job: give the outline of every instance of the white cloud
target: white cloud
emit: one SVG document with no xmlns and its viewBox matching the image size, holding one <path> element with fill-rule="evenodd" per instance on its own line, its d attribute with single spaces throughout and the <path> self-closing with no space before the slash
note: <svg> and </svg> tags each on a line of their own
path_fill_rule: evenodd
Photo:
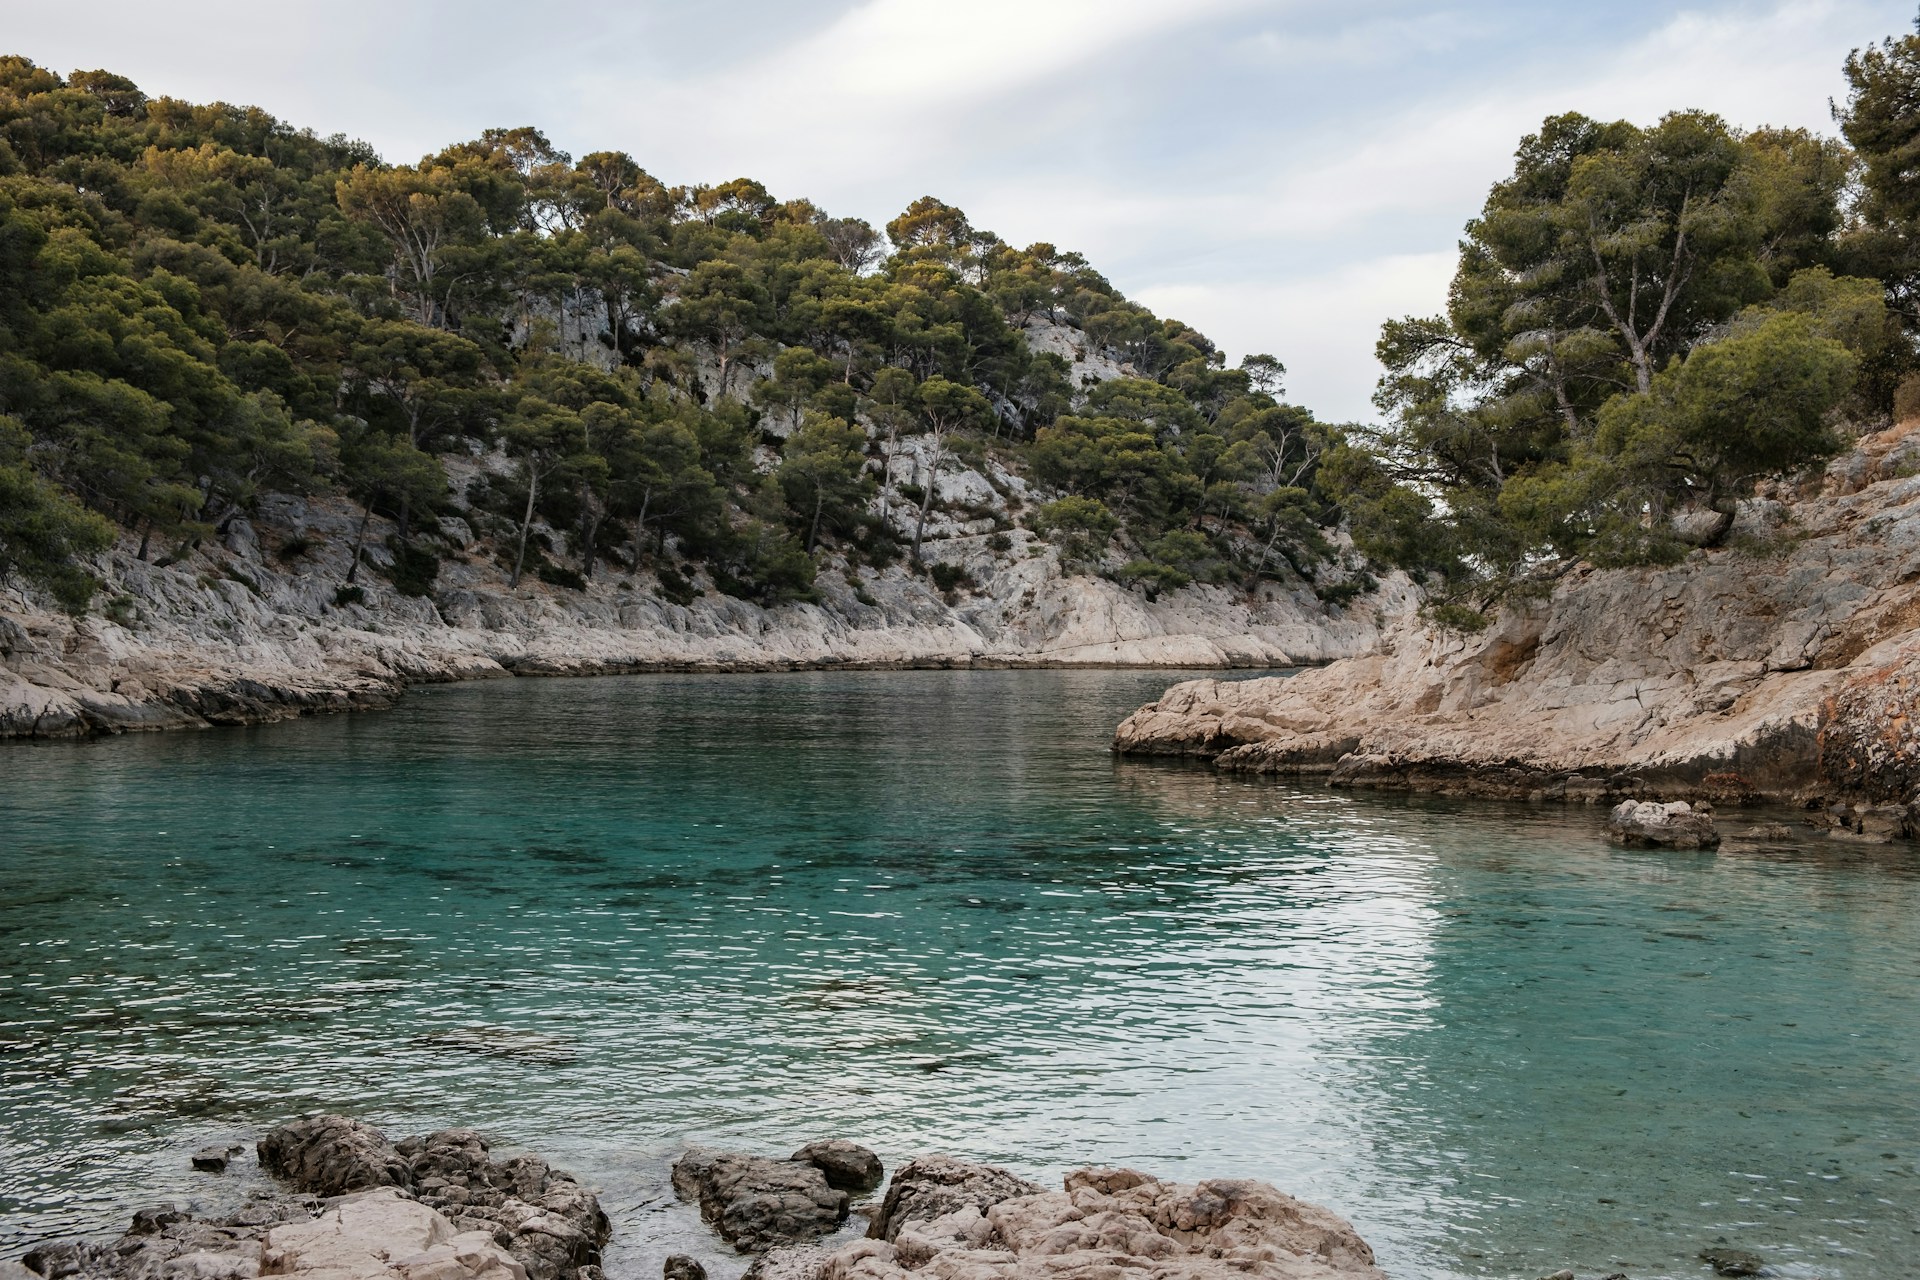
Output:
<svg viewBox="0 0 1920 1280">
<path fill-rule="evenodd" d="M 1175 316 L 1219 340 L 1229 334 L 1230 364 L 1253 350 L 1277 354 L 1288 367 L 1287 397 L 1312 408 L 1323 421 L 1364 421 L 1377 417 L 1368 400 L 1379 371 L 1372 352 L 1383 319 L 1415 313 L 1432 313 L 1443 300 L 1458 256 L 1453 250 L 1364 260 L 1319 275 L 1276 282 L 1249 281 L 1212 284 L 1172 284 L 1142 289 L 1135 296 L 1160 314 Z"/>
</svg>

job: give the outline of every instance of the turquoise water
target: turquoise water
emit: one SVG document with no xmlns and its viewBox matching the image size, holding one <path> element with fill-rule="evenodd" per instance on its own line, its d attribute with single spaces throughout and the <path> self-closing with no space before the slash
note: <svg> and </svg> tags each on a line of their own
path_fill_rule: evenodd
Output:
<svg viewBox="0 0 1920 1280">
<path fill-rule="evenodd" d="M 941 1149 L 1051 1179 L 1078 1163 L 1120 1162 L 1169 1176 L 1258 1175 L 1350 1216 L 1396 1278 L 1535 1277 L 1563 1266 L 1646 1277 L 1704 1275 L 1695 1252 L 1718 1239 L 1761 1252 L 1786 1276 L 1871 1280 L 1912 1275 L 1920 1231 L 1920 865 L 1910 851 L 1814 843 L 1668 855 L 1610 849 L 1592 811 L 1393 800 L 1218 778 L 1205 769 L 1112 761 L 1104 749 L 1114 722 L 1169 681 L 1163 672 L 928 672 L 505 682 L 418 691 L 391 713 L 0 752 L 0 1257 L 46 1235 L 116 1230 L 134 1206 L 229 1185 L 185 1171 L 184 1151 L 317 1107 L 345 1110 L 402 1131 L 466 1122 L 547 1154 L 604 1187 L 623 1240 L 613 1271 L 658 1275 L 653 1230 L 690 1230 L 661 1207 L 663 1162 L 687 1140 L 781 1152 L 817 1136 L 853 1136 L 889 1157 Z"/>
</svg>

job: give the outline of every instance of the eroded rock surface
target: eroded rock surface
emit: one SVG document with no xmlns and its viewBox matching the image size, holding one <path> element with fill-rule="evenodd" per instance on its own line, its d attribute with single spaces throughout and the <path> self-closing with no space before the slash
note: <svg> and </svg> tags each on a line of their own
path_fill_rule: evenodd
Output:
<svg viewBox="0 0 1920 1280">
<path fill-rule="evenodd" d="M 1011 1198 L 1039 1193 L 1043 1188 L 997 1167 L 964 1161 L 938 1154 L 916 1157 L 898 1169 L 890 1183 L 880 1211 L 870 1224 L 869 1237 L 892 1242 L 910 1224 L 926 1223 L 966 1209 L 980 1211 Z"/>
<path fill-rule="evenodd" d="M 408 1164 L 378 1128 L 343 1116 L 322 1114 L 295 1121 L 269 1131 L 256 1146 L 262 1168 L 303 1191 L 325 1197 L 382 1186 L 408 1187 L 412 1179 Z"/>
<path fill-rule="evenodd" d="M 999 1170 L 935 1157 L 933 1166 L 910 1175 L 918 1160 L 904 1167 L 895 1180 L 924 1190 L 900 1198 L 883 1231 L 834 1253 L 820 1262 L 812 1280 L 904 1280 L 918 1272 L 944 1280 L 1106 1280 L 1132 1273 L 1163 1280 L 1232 1280 L 1251 1276 L 1264 1280 L 1384 1280 L 1370 1249 L 1347 1222 L 1326 1209 L 1296 1200 L 1261 1182 L 1219 1179 L 1192 1185 L 1166 1183 L 1130 1169 L 1085 1169 L 1067 1176 L 1062 1191 L 1041 1191 Z M 1015 1194 L 989 1198 L 1010 1188 Z"/>
<path fill-rule="evenodd" d="M 808 1161 L 771 1159 L 747 1154 L 695 1150 L 681 1157 L 672 1168 L 672 1185 L 681 1199 L 697 1203 L 705 1220 L 740 1253 L 759 1253 L 776 1246 L 799 1244 L 831 1235 L 849 1217 L 849 1193 L 833 1188 L 820 1168 Z"/>
<path fill-rule="evenodd" d="M 1477 636 L 1431 630 L 1410 616 L 1387 635 L 1381 650 L 1287 678 L 1193 681 L 1175 686 L 1120 725 L 1113 745 L 1120 754 L 1200 757 L 1225 770 L 1325 779 L 1333 785 L 1614 804 L 1625 798 L 1705 800 L 1720 804 L 1841 800 L 1880 806 L 1909 806 L 1920 784 L 1920 720 L 1911 714 L 1920 685 L 1920 477 L 1910 473 L 1920 452 L 1920 421 L 1867 437 L 1819 480 L 1745 502 L 1725 545 L 1668 568 L 1570 570 L 1546 599 L 1510 607 Z"/>
</svg>

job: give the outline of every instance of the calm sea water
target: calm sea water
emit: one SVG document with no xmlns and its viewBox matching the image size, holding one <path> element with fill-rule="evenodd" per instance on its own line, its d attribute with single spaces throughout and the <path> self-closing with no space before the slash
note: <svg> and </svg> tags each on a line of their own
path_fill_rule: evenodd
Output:
<svg viewBox="0 0 1920 1280">
<path fill-rule="evenodd" d="M 1259 1176 L 1352 1217 L 1396 1278 L 1534 1277 L 1562 1266 L 1645 1277 L 1702 1275 L 1697 1250 L 1720 1239 L 1761 1252 L 1786 1276 L 1871 1280 L 1914 1275 L 1920 1248 L 1920 869 L 1912 852 L 1814 843 L 1667 855 L 1610 849 L 1593 811 L 1392 800 L 1216 777 L 1203 768 L 1114 762 L 1104 750 L 1114 722 L 1169 682 L 1165 672 L 926 673 L 507 682 L 419 691 L 394 712 L 241 730 L 0 749 L 0 1257 L 46 1235 L 116 1231 L 132 1208 L 168 1197 L 215 1203 L 259 1175 L 193 1175 L 184 1153 L 317 1107 L 342 1110 L 405 1132 L 461 1122 L 542 1152 L 603 1188 L 621 1234 L 612 1269 L 639 1276 L 699 1232 L 660 1187 L 666 1159 L 691 1140 L 781 1153 L 817 1136 L 852 1136 L 888 1156 L 944 1150 L 1050 1179 L 1081 1163 L 1120 1162 L 1167 1176 Z"/>
</svg>

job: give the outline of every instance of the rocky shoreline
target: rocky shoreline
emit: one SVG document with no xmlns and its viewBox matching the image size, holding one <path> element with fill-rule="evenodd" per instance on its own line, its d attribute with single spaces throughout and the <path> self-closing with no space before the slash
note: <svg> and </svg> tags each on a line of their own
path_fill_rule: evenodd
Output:
<svg viewBox="0 0 1920 1280">
<path fill-rule="evenodd" d="M 878 1191 L 886 1174 L 877 1155 L 850 1141 L 811 1143 L 786 1159 L 692 1149 L 673 1165 L 672 1186 L 738 1254 L 750 1256 L 749 1280 L 902 1280 L 923 1273 L 931 1280 L 1103 1280 L 1133 1271 L 1162 1280 L 1385 1280 L 1371 1249 L 1344 1219 L 1254 1180 L 1223 1179 L 1175 1185 L 1126 1168 L 1077 1169 L 1054 1192 L 997 1168 L 937 1155 L 916 1157 L 895 1170 L 882 1199 L 854 1205 L 852 1197 Z M 303 1276 L 313 1280 L 600 1280 L 612 1228 L 595 1192 L 533 1154 L 495 1160 L 483 1136 L 460 1128 L 393 1142 L 371 1124 L 324 1113 L 274 1128 L 257 1143 L 261 1166 L 279 1181 L 234 1212 L 197 1217 L 168 1204 L 141 1210 L 116 1241 L 50 1241 L 0 1265 L 0 1280 L 250 1280 L 262 1276 Z M 707 1270 L 695 1257 L 673 1254 L 662 1267 L 665 1280 L 706 1280 Z M 194 1165 L 215 1173 L 224 1156 L 202 1152 Z M 849 1218 L 866 1230 L 845 1240 Z"/>
<path fill-rule="evenodd" d="M 996 534 L 956 523 L 928 544 L 929 562 L 952 566 L 965 576 L 950 593 L 899 563 L 883 570 L 836 561 L 820 572 L 814 601 L 765 606 L 728 595 L 698 573 L 678 603 L 650 570 L 562 589 L 529 577 L 510 590 L 501 568 L 469 543 L 461 520 L 446 520 L 446 553 L 432 596 L 406 596 L 380 573 L 387 522 L 374 518 L 356 597 L 341 593 L 360 515 L 344 503 L 277 497 L 265 499 L 254 520 L 235 519 L 220 538 L 167 563 L 141 561 L 130 538 L 93 566 L 103 584 L 94 612 L 77 620 L 16 589 L 0 588 L 0 738 L 41 738 L 269 722 L 308 714 L 385 708 L 413 684 L 518 676 L 869 669 L 1055 667 L 1284 668 L 1374 651 L 1390 618 L 1412 607 L 1412 590 L 1398 577 L 1346 607 L 1324 604 L 1308 584 L 1265 584 L 1258 595 L 1202 584 L 1149 598 L 1104 578 L 1066 570 L 1053 547 L 1022 529 Z"/>
<path fill-rule="evenodd" d="M 1124 720 L 1112 744 L 1117 755 L 1201 759 L 1229 772 L 1324 779 L 1330 786 L 1607 805 L 1651 799 L 1807 807 L 1836 833 L 1890 838 L 1920 833 L 1920 515 L 1920 422 L 1874 434 L 1803 486 L 1782 485 L 1743 506 L 1726 545 L 1665 568 L 1609 569 L 1573 566 L 1544 598 L 1504 608 L 1478 635 L 1432 629 L 1405 614 L 1389 628 L 1379 649 L 1288 678 L 1184 682 Z"/>
</svg>

